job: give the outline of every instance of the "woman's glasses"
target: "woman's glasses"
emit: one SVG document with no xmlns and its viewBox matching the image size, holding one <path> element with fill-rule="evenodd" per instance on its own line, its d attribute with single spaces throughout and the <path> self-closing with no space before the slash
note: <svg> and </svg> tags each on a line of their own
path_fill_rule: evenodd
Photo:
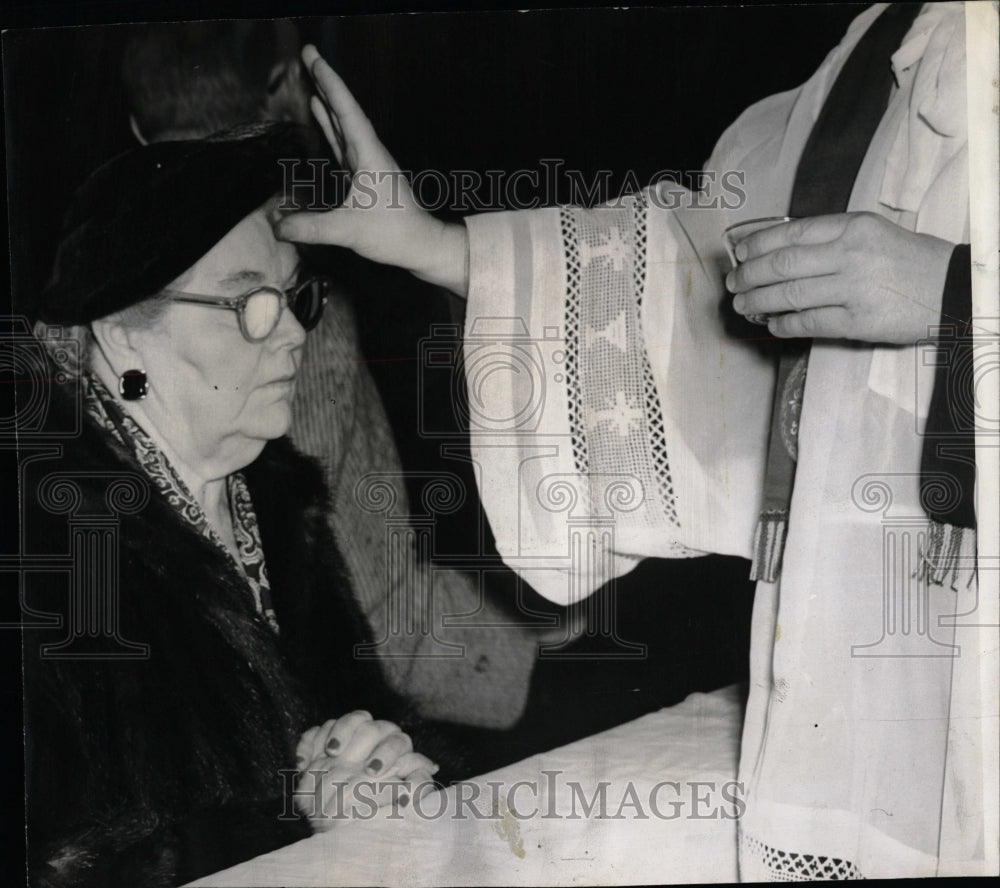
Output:
<svg viewBox="0 0 1000 888">
<path fill-rule="evenodd" d="M 248 342 L 259 342 L 267 338 L 279 324 L 283 310 L 287 306 L 304 329 L 308 331 L 314 328 L 321 319 L 331 286 L 330 278 L 316 275 L 286 290 L 265 286 L 258 287 L 236 297 L 215 296 L 168 289 L 161 291 L 161 295 L 171 301 L 203 305 L 237 311 L 242 334 Z"/>
</svg>

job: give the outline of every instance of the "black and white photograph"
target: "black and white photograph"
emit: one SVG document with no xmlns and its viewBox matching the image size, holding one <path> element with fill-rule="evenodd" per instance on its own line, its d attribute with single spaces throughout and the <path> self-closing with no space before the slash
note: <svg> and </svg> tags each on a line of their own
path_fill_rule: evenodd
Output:
<svg viewBox="0 0 1000 888">
<path fill-rule="evenodd" d="M 4 655 L 10 833 L 25 856 L 5 882 L 40 888 L 169 888 L 173 886 L 590 886 L 1000 876 L 1000 31 L 995 0 L 552 8 L 205 2 L 12 4 L 2 18 L 7 280 L 0 332 L 4 498 L 0 643 Z"/>
</svg>

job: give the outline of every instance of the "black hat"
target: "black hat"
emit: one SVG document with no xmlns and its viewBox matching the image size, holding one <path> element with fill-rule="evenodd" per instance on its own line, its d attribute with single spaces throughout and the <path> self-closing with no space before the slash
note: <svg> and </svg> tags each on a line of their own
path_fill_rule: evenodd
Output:
<svg viewBox="0 0 1000 888">
<path fill-rule="evenodd" d="M 286 122 L 248 125 L 204 139 L 147 144 L 117 156 L 95 171 L 79 189 L 65 220 L 51 278 L 36 304 L 36 316 L 47 323 L 82 324 L 108 315 L 151 297 L 192 266 L 244 218 L 284 188 L 285 160 L 298 161 L 314 153 L 315 139 L 307 128 Z M 298 180 L 315 167 L 300 166 L 289 171 Z"/>
</svg>

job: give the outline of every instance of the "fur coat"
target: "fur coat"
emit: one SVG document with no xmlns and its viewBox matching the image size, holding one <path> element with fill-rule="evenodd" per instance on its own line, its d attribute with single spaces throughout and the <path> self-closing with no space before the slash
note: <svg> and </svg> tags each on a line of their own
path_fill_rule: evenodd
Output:
<svg viewBox="0 0 1000 888">
<path fill-rule="evenodd" d="M 138 514 L 119 516 L 117 561 L 119 637 L 149 647 L 145 659 L 114 659 L 119 643 L 105 633 L 76 641 L 89 658 L 63 659 L 40 650 L 65 638 L 72 579 L 64 570 L 26 573 L 25 603 L 32 613 L 57 616 L 23 632 L 29 856 L 32 884 L 47 886 L 175 886 L 312 834 L 309 824 L 294 815 L 288 769 L 295 769 L 295 746 L 302 730 L 359 707 L 399 723 L 412 734 L 416 748 L 442 764 L 442 772 L 457 765 L 449 750 L 416 725 L 382 680 L 377 661 L 353 657 L 354 645 L 368 639 L 369 631 L 350 592 L 326 520 L 326 492 L 320 468 L 284 440 L 271 441 L 245 473 L 257 515 L 280 635 L 275 636 L 255 611 L 246 583 L 220 548 L 194 531 L 154 488 Z M 23 482 L 23 552 L 61 556 L 70 551 L 70 521 L 39 493 L 54 473 L 68 473 L 82 494 L 70 517 L 109 514 L 105 498 L 110 473 L 142 474 L 130 454 L 85 420 L 81 434 L 59 446 L 59 455 L 25 462 Z M 66 422 L 71 400 L 60 396 L 50 405 L 50 421 Z"/>
</svg>

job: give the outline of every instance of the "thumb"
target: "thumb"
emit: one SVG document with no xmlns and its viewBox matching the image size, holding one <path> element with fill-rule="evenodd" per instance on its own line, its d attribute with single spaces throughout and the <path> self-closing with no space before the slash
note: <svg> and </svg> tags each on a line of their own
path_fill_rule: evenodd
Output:
<svg viewBox="0 0 1000 888">
<path fill-rule="evenodd" d="M 301 243 L 331 245 L 349 247 L 353 245 L 357 221 L 351 219 L 351 209 L 340 208 L 336 210 L 321 212 L 298 212 L 287 215 L 277 222 L 274 228 L 276 239 Z"/>
</svg>

